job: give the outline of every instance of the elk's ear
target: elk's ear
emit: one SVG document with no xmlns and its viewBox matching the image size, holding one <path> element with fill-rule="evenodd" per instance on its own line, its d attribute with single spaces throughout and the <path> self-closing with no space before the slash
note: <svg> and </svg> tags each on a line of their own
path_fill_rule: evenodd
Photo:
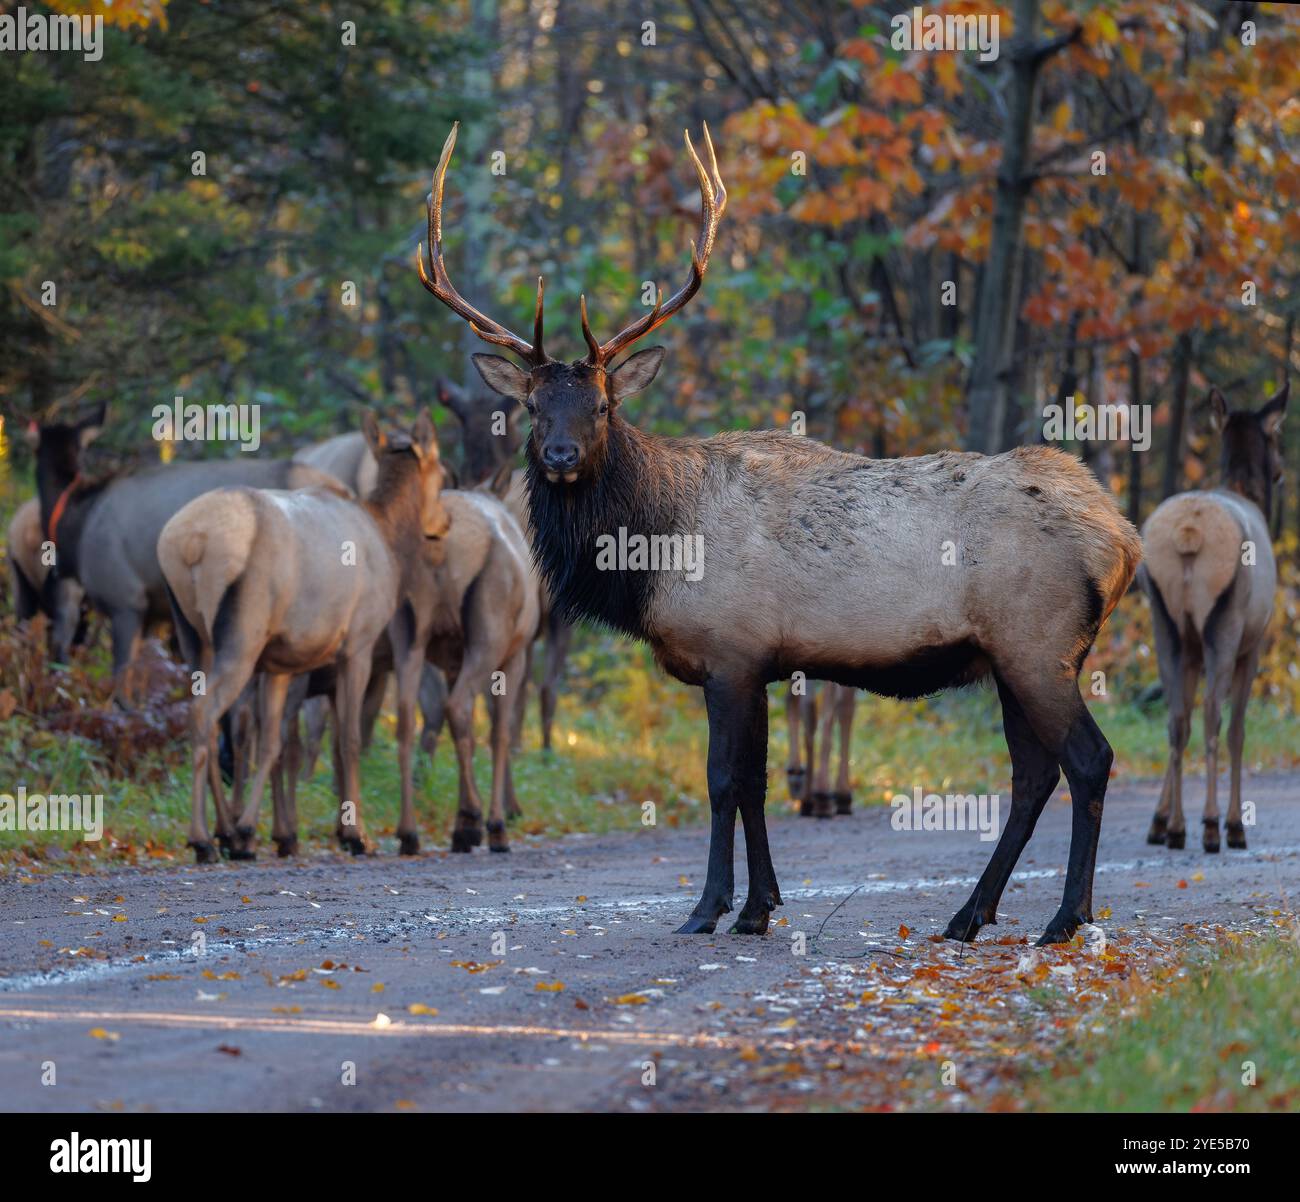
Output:
<svg viewBox="0 0 1300 1202">
<path fill-rule="evenodd" d="M 373 410 L 367 410 L 363 416 L 362 429 L 368 447 L 377 460 L 383 454 L 387 447 L 387 439 L 380 428 L 378 420 Z"/>
<path fill-rule="evenodd" d="M 512 362 L 500 356 L 483 353 L 476 353 L 471 356 L 475 366 L 483 380 L 492 390 L 500 395 L 522 402 L 527 401 L 529 378 L 528 374 Z"/>
<path fill-rule="evenodd" d="M 107 402 L 103 402 L 96 411 L 80 422 L 77 426 L 79 446 L 83 449 L 87 447 L 101 434 L 107 418 Z"/>
<path fill-rule="evenodd" d="M 664 347 L 651 347 L 635 353 L 615 370 L 609 378 L 608 389 L 611 400 L 616 403 L 643 390 L 651 384 L 659 370 L 666 352 Z"/>
<path fill-rule="evenodd" d="M 490 479 L 489 491 L 503 502 L 509 494 L 512 482 L 514 466 L 510 460 L 506 460 L 498 468 Z"/>
<path fill-rule="evenodd" d="M 1211 387 L 1209 398 L 1211 406 L 1211 415 L 1210 422 L 1212 430 L 1217 433 L 1221 433 L 1226 426 L 1228 415 L 1228 409 L 1226 401 L 1220 390 L 1216 387 Z"/>
<path fill-rule="evenodd" d="M 438 457 L 438 447 L 435 427 L 431 416 L 427 409 L 420 412 L 412 431 L 412 448 L 421 461 Z"/>
<path fill-rule="evenodd" d="M 1289 376 L 1281 388 L 1258 413 L 1265 433 L 1271 437 L 1277 435 L 1280 431 L 1285 414 L 1289 391 Z"/>
</svg>

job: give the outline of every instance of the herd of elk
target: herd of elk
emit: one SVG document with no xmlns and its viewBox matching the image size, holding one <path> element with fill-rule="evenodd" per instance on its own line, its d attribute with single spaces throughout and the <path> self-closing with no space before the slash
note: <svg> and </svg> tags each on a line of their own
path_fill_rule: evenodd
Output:
<svg viewBox="0 0 1300 1202">
<path fill-rule="evenodd" d="M 374 495 L 359 502 L 336 483 L 293 491 L 238 487 L 210 491 L 186 504 L 165 524 L 156 546 L 183 652 L 204 673 L 205 683 L 191 705 L 193 792 L 190 843 L 201 863 L 217 858 L 206 823 L 205 782 L 212 784 L 219 835 L 242 852 L 255 840 L 258 811 L 269 775 L 279 756 L 284 705 L 294 676 L 332 665 L 336 674 L 335 707 L 339 762 L 339 840 L 358 853 L 373 849 L 361 815 L 359 766 L 363 696 L 370 678 L 375 645 L 409 594 L 416 566 L 427 552 L 426 540 L 442 540 L 450 526 L 441 501 L 443 476 L 432 419 L 422 414 L 410 436 L 382 434 L 372 414 L 366 414 L 365 435 L 379 465 Z M 257 723 L 263 745 L 247 808 L 238 817 L 226 814 L 219 775 L 214 769 L 217 723 L 257 672 L 261 672 Z M 295 836 L 283 811 L 275 813 L 272 837 L 281 844 Z"/>
<path fill-rule="evenodd" d="M 259 488 L 293 489 L 330 483 L 333 479 L 315 469 L 286 460 L 243 458 L 164 465 L 94 480 L 83 475 L 83 451 L 102 430 L 107 407 L 103 406 L 80 422 L 48 424 L 40 428 L 36 454 L 36 480 L 45 535 L 54 548 L 55 569 L 50 578 L 78 583 L 90 605 L 109 617 L 116 695 L 127 704 L 133 699 L 132 666 L 149 623 L 171 620 L 166 588 L 157 553 L 158 538 L 166 522 L 189 501 L 218 487 L 237 485 Z"/>
<path fill-rule="evenodd" d="M 686 284 L 604 343 L 595 338 L 580 298 L 585 357 L 564 363 L 543 349 L 543 280 L 538 280 L 531 342 L 478 311 L 452 285 L 443 256 L 442 201 L 458 127 L 451 127 L 427 198 L 428 252 L 416 250 L 420 282 L 481 338 L 514 354 L 471 357 L 486 386 L 530 415 L 522 473 L 503 459 L 462 490 L 444 468 L 431 416 L 422 413 L 411 431 L 384 433 L 369 412 L 360 434 L 343 434 L 286 460 L 201 461 L 90 480 L 81 457 L 105 416 L 41 427 L 37 449 L 38 500 L 19 509 L 9 527 L 10 560 L 19 615 L 52 618 L 51 648 L 65 654 L 89 604 L 110 618 L 116 695 L 129 700 L 131 659 L 148 622 L 168 617 L 200 683 L 191 707 L 192 807 L 189 843 L 200 863 L 216 860 L 205 798 L 213 794 L 217 839 L 233 857 L 252 856 L 266 783 L 273 786 L 272 837 L 282 855 L 297 848 L 298 711 L 313 703 L 316 731 L 332 716 L 339 840 L 357 854 L 374 849 L 361 815 L 360 751 L 391 674 L 396 678 L 401 853 L 419 851 L 411 769 L 417 702 L 431 743 L 445 717 L 457 760 L 460 793 L 451 850 L 467 851 L 483 842 L 483 805 L 473 775 L 473 710 L 478 694 L 490 699 L 492 782 L 486 829 L 490 851 L 509 851 L 505 819 L 518 811 L 509 764 L 536 638 L 547 632 L 542 738 L 547 747 L 571 624 L 584 619 L 647 643 L 665 672 L 703 690 L 709 725 L 707 775 L 712 821 L 705 888 L 679 934 L 709 934 L 733 905 L 735 820 L 744 824 L 749 892 L 731 932 L 762 935 L 782 900 L 766 836 L 768 683 L 797 677 L 824 685 L 788 698 L 789 788 L 806 816 L 850 813 L 849 739 L 857 688 L 910 699 L 988 679 L 997 690 L 1012 768 L 1011 811 L 983 875 L 944 933 L 965 942 L 996 921 L 1005 886 L 1063 772 L 1069 784 L 1072 828 L 1062 903 L 1039 943 L 1067 941 L 1088 921 L 1102 813 L 1113 753 L 1077 688 L 1083 659 L 1136 574 L 1149 598 L 1169 719 L 1170 762 L 1148 841 L 1183 848 L 1182 765 L 1198 678 L 1204 670 L 1207 773 L 1204 850 L 1219 851 L 1216 775 L 1221 705 L 1231 699 L 1229 847 L 1246 847 L 1240 795 L 1245 709 L 1271 619 L 1277 575 L 1266 522 L 1281 467 L 1281 430 L 1289 384 L 1259 411 L 1230 410 L 1216 388 L 1209 399 L 1223 446 L 1223 487 L 1170 497 L 1148 519 L 1141 539 L 1079 460 L 1043 445 L 990 456 L 948 452 L 895 460 L 869 459 L 775 430 L 670 438 L 644 433 L 624 418 L 621 403 L 651 385 L 665 358 L 661 346 L 624 353 L 685 307 L 701 288 L 728 199 L 706 125 L 704 162 L 685 136 L 702 201 Z M 609 538 L 694 539 L 704 550 L 703 571 L 607 569 L 597 548 Z M 217 724 L 239 708 L 257 738 L 257 766 L 246 805 L 238 777 L 229 809 L 217 760 Z M 840 729 L 839 774 L 831 787 L 831 739 Z M 466 430 L 483 416 L 460 397 Z"/>
<path fill-rule="evenodd" d="M 1165 500 L 1142 528 L 1145 557 L 1139 579 L 1150 601 L 1161 682 L 1169 710 L 1169 758 L 1161 795 L 1147 841 L 1180 850 L 1186 844 L 1182 799 L 1182 765 L 1199 678 L 1205 673 L 1204 722 L 1207 791 L 1203 820 L 1203 849 L 1212 854 L 1221 850 L 1217 797 L 1218 743 L 1223 702 L 1229 699 L 1230 802 L 1225 826 L 1229 848 L 1247 847 L 1240 800 L 1246 708 L 1273 612 L 1277 573 L 1268 527 L 1274 489 L 1282 474 L 1281 431 L 1289 390 L 1289 378 L 1278 393 L 1259 410 L 1230 410 L 1217 387 L 1210 392 L 1212 425 L 1222 442 L 1222 484 L 1218 489 L 1182 493 Z"/>
<path fill-rule="evenodd" d="M 531 343 L 479 311 L 454 289 L 443 259 L 442 196 L 457 129 L 453 125 L 436 168 L 428 208 L 429 269 L 417 255 L 423 284 L 484 340 L 514 353 L 524 363 L 481 353 L 473 361 L 491 389 L 524 405 L 532 420 L 526 448 L 530 532 L 554 605 L 570 619 L 589 619 L 649 643 L 659 664 L 680 681 L 703 688 L 709 723 L 708 779 L 713 827 L 704 893 L 680 932 L 709 934 L 732 905 L 736 811 L 745 828 L 750 890 L 732 931 L 762 934 L 781 899 L 766 836 L 767 681 L 804 675 L 907 698 L 992 676 L 997 685 L 1013 767 L 1012 811 L 991 861 L 946 934 L 966 941 L 992 921 L 1012 870 L 1063 770 L 1072 790 L 1073 828 L 1063 903 L 1042 937 L 1045 942 L 1068 940 L 1092 915 L 1092 877 L 1112 751 L 1079 692 L 1077 673 L 1102 624 L 1128 588 L 1140 559 L 1141 542 L 1091 472 L 1074 458 L 1049 447 L 1026 447 L 998 456 L 950 453 L 877 461 L 836 451 L 802 437 L 771 431 L 729 432 L 708 439 L 645 434 L 621 417 L 620 404 L 652 383 L 666 353 L 659 346 L 617 358 L 686 305 L 702 285 L 727 197 L 706 129 L 707 169 L 686 138 L 702 196 L 702 217 L 686 284 L 605 343 L 598 342 L 579 303 L 587 356 L 567 364 L 547 356 L 543 344 L 543 286 L 539 279 Z M 597 539 L 622 531 L 641 538 L 702 536 L 706 565 L 695 581 L 681 572 L 601 571 Z"/>
</svg>

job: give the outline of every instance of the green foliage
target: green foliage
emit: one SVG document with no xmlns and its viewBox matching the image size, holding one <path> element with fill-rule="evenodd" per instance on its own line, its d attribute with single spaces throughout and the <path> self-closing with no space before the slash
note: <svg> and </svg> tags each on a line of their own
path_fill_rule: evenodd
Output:
<svg viewBox="0 0 1300 1202">
<path fill-rule="evenodd" d="M 1141 1000 L 1126 1017 L 1102 1031 L 1090 1029 L 1086 1042 L 1064 1049 L 1049 1069 L 1025 1083 L 1022 1102 L 1026 1109 L 1080 1112 L 1294 1111 L 1300 1098 L 1300 1049 L 1294 1034 L 1300 1027 L 1300 955 L 1293 935 L 1253 941 L 1245 945 L 1227 943 L 1219 953 L 1188 964 L 1183 981 L 1161 996 Z M 1254 1067 L 1254 1084 L 1244 1084 L 1247 1063 Z"/>
</svg>

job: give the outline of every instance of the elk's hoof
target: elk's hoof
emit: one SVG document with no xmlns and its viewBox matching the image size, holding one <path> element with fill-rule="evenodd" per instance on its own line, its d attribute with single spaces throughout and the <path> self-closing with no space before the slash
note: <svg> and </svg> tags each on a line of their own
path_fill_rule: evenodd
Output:
<svg viewBox="0 0 1300 1202">
<path fill-rule="evenodd" d="M 1220 853 L 1220 833 L 1217 820 L 1206 819 L 1203 824 L 1203 849 L 1206 853 L 1215 854 Z"/>
<path fill-rule="evenodd" d="M 1070 942 L 1074 937 L 1080 925 L 1091 920 L 1084 917 L 1061 910 L 1048 925 L 1043 934 L 1037 942 L 1036 946 L 1045 946 Z"/>
<path fill-rule="evenodd" d="M 523 818 L 523 813 L 522 809 L 517 802 L 513 802 L 507 806 L 506 816 L 507 822 L 513 822 Z"/>
<path fill-rule="evenodd" d="M 412 856 L 419 854 L 419 836 L 415 833 L 401 833 L 399 836 L 399 855 Z"/>
<path fill-rule="evenodd" d="M 210 841 L 202 842 L 191 842 L 187 845 L 193 849 L 195 856 L 195 863 L 200 864 L 208 864 L 217 863 L 220 857 L 216 848 Z"/>
<path fill-rule="evenodd" d="M 1157 815 L 1153 819 L 1146 838 L 1147 843 L 1153 845 L 1164 845 L 1167 831 L 1167 823 L 1164 817 Z"/>
<path fill-rule="evenodd" d="M 944 932 L 944 938 L 964 943 L 974 942 L 980 930 L 986 925 L 996 925 L 996 918 L 979 914 L 969 905 L 960 910 L 950 921 Z"/>
<path fill-rule="evenodd" d="M 746 907 L 737 918 L 735 922 L 729 929 L 728 933 L 738 935 L 765 935 L 769 929 L 770 913 L 765 910 L 751 913 Z"/>
<path fill-rule="evenodd" d="M 374 854 L 375 848 L 373 843 L 366 836 L 354 834 L 341 834 L 340 841 L 342 848 L 355 856 L 362 856 Z"/>
<path fill-rule="evenodd" d="M 706 918 L 692 914 L 688 919 L 675 933 L 687 935 L 696 934 L 713 934 L 716 928 L 717 918 Z"/>
<path fill-rule="evenodd" d="M 812 796 L 813 815 L 820 819 L 828 819 L 834 816 L 835 810 L 833 794 L 821 791 L 815 791 Z"/>
<path fill-rule="evenodd" d="M 813 803 L 810 798 L 800 800 L 799 817 L 811 817 L 815 816 L 815 811 Z"/>
<path fill-rule="evenodd" d="M 1186 834 L 1185 829 L 1177 830 L 1171 829 L 1167 831 L 1165 845 L 1172 850 L 1182 850 L 1185 846 Z"/>
<path fill-rule="evenodd" d="M 298 836 L 294 835 L 286 838 L 275 839 L 278 858 L 289 858 L 298 855 L 299 845 Z"/>
<path fill-rule="evenodd" d="M 1227 844 L 1229 848 L 1243 850 L 1247 848 L 1246 836 L 1243 824 L 1226 823 Z"/>
<path fill-rule="evenodd" d="M 802 800 L 806 779 L 806 770 L 801 768 L 797 769 L 787 768 L 786 773 L 791 800 Z"/>
<path fill-rule="evenodd" d="M 482 842 L 482 831 L 477 828 L 453 829 L 451 844 L 451 852 L 456 853 L 469 853 Z"/>
<path fill-rule="evenodd" d="M 837 815 L 846 816 L 851 814 L 852 810 L 852 794 L 849 792 L 837 792 L 833 794 L 835 805 L 835 811 Z"/>
</svg>

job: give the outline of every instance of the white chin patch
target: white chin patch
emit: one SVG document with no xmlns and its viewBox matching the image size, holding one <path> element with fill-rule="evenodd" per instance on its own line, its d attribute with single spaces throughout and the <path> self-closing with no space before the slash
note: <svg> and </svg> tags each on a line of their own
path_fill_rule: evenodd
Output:
<svg viewBox="0 0 1300 1202">
<path fill-rule="evenodd" d="M 564 474 L 564 481 L 570 484 L 574 483 L 578 477 L 578 472 L 569 472 Z"/>
<path fill-rule="evenodd" d="M 551 483 L 555 483 L 558 481 L 559 477 L 557 473 L 550 471 L 546 471 L 545 474 L 547 481 Z"/>
</svg>

